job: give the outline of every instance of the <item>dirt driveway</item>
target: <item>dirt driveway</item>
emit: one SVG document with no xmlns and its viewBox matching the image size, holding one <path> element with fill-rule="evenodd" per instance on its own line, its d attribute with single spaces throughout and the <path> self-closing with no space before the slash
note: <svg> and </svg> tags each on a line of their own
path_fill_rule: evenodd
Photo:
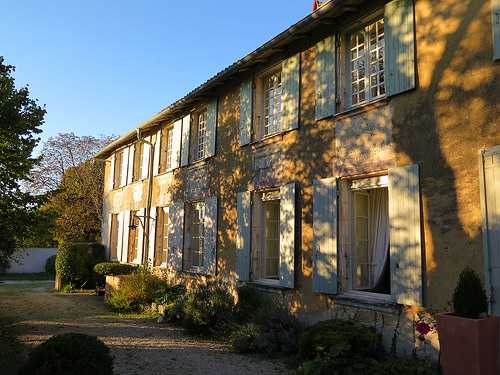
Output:
<svg viewBox="0 0 500 375">
<path fill-rule="evenodd" d="M 227 346 L 220 343 L 191 337 L 185 334 L 182 329 L 172 326 L 160 326 L 153 321 L 141 319 L 124 319 L 106 310 L 100 297 L 79 295 L 61 295 L 48 292 L 51 284 L 40 282 L 28 283 L 30 284 L 12 285 L 0 284 L 0 317 L 14 326 L 17 338 L 25 347 L 26 351 L 42 342 L 52 335 L 70 332 L 78 332 L 97 336 L 109 346 L 115 358 L 115 374 L 120 375 L 165 374 L 224 375 L 289 374 L 281 362 L 266 360 L 256 357 L 239 355 L 229 351 Z"/>
</svg>

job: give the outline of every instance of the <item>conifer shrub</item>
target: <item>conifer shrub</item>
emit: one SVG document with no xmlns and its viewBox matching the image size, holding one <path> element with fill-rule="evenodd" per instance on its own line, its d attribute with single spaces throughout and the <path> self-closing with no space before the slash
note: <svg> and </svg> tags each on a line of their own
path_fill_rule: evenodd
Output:
<svg viewBox="0 0 500 375">
<path fill-rule="evenodd" d="M 132 273 L 137 270 L 138 267 L 136 265 L 126 264 L 115 262 L 102 262 L 94 265 L 94 272 L 102 276 L 114 276 L 127 275 Z"/>
<path fill-rule="evenodd" d="M 461 273 L 453 295 L 453 305 L 454 313 L 458 316 L 466 318 L 476 319 L 487 313 L 488 307 L 488 302 L 485 290 L 482 281 L 474 270 L 467 266 Z"/>
</svg>

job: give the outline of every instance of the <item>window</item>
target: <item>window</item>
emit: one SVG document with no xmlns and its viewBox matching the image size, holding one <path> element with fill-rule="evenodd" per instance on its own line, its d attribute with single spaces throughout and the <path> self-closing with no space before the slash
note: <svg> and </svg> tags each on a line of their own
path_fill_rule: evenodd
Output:
<svg viewBox="0 0 500 375">
<path fill-rule="evenodd" d="M 350 195 L 348 211 L 350 219 L 347 231 L 350 235 L 350 244 L 347 256 L 350 260 L 347 271 L 350 284 L 346 288 L 351 290 L 391 295 L 390 282 L 390 271 L 389 216 L 388 211 L 389 201 L 387 183 L 387 176 L 377 177 L 350 181 L 347 193 Z"/>
<path fill-rule="evenodd" d="M 114 189 L 118 188 L 121 186 L 123 170 L 124 154 L 124 150 L 120 150 L 115 154 L 114 169 L 113 174 L 114 172 L 113 187 Z"/>
<path fill-rule="evenodd" d="M 197 115 L 197 139 L 195 153 L 195 160 L 200 160 L 205 158 L 207 149 L 207 110 L 205 109 Z"/>
<path fill-rule="evenodd" d="M 257 77 L 255 83 L 256 87 L 255 94 L 256 96 L 255 101 L 256 105 L 255 112 L 255 123 L 257 128 L 255 130 L 258 139 L 278 133 L 282 131 L 282 118 L 281 114 L 282 106 L 282 92 L 281 65 L 272 69 Z"/>
<path fill-rule="evenodd" d="M 128 251 L 127 262 L 130 263 L 135 262 L 138 254 L 140 227 L 141 223 L 139 216 L 138 217 L 139 211 L 131 211 L 130 216 L 129 230 L 128 245 Z"/>
<path fill-rule="evenodd" d="M 254 200 L 252 224 L 253 247 L 252 249 L 253 267 L 252 272 L 254 280 L 279 280 L 280 246 L 280 198 L 279 190 L 273 190 L 254 194 Z"/>
<path fill-rule="evenodd" d="M 134 182 L 139 181 L 142 179 L 143 170 L 144 144 L 143 142 L 136 142 L 134 146 L 134 150 L 133 171 L 133 180 Z"/>
<path fill-rule="evenodd" d="M 111 226 L 110 231 L 109 252 L 109 256 L 110 260 L 115 260 L 117 259 L 118 251 L 118 241 L 119 229 L 118 214 L 111 214 Z"/>
<path fill-rule="evenodd" d="M 167 207 L 157 207 L 156 226 L 156 240 L 154 260 L 154 265 L 157 266 L 165 265 L 167 263 L 168 251 L 168 244 L 169 230 L 170 220 Z"/>
<path fill-rule="evenodd" d="M 188 239 L 189 241 L 187 259 L 187 269 L 198 269 L 204 266 L 204 260 L 205 232 L 205 224 L 204 220 L 205 216 L 205 202 L 196 202 L 191 205 L 188 213 L 189 217 L 189 230 Z"/>
<path fill-rule="evenodd" d="M 172 150 L 173 142 L 173 127 L 162 128 L 161 137 L 161 142 L 160 165 L 159 173 L 163 173 L 171 169 L 173 164 L 173 148 Z"/>
<path fill-rule="evenodd" d="M 384 47 L 384 20 L 380 19 L 351 34 L 349 38 L 350 46 L 349 56 L 351 77 L 350 81 L 351 101 L 351 105 L 356 105 L 385 96 Z"/>
</svg>

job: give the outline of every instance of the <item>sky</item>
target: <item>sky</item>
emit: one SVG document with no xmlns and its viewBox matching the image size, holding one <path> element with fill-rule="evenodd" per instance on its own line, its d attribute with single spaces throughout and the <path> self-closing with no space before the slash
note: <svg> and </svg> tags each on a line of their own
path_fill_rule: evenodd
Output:
<svg viewBox="0 0 500 375">
<path fill-rule="evenodd" d="M 216 0 L 165 1 L 139 0 L 102 0 L 70 1 L 0 0 L 2 15 L 0 23 L 0 56 L 4 56 L 5 63 L 16 66 L 14 76 L 18 87 L 29 84 L 31 96 L 46 106 L 47 113 L 43 128 L 42 141 L 61 132 L 73 132 L 79 135 L 119 135 L 141 123 L 174 101 L 180 98 L 218 72 L 253 50 L 310 13 L 312 0 L 258 0 L 246 1 Z"/>
</svg>

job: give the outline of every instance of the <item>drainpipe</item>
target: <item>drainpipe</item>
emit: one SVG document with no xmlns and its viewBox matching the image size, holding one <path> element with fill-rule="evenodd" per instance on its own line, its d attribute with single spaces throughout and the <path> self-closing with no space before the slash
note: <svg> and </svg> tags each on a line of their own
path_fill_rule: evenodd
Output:
<svg viewBox="0 0 500 375">
<path fill-rule="evenodd" d="M 137 127 L 136 132 L 138 141 L 149 145 L 149 161 L 148 165 L 149 169 L 148 174 L 148 190 L 146 206 L 146 211 L 144 217 L 144 222 L 143 243 L 141 264 L 148 266 L 148 260 L 149 244 L 150 236 L 151 206 L 152 200 L 154 165 L 154 158 L 155 144 L 159 140 L 155 139 L 155 143 L 150 142 L 143 138 L 141 133 L 141 129 Z"/>
</svg>

